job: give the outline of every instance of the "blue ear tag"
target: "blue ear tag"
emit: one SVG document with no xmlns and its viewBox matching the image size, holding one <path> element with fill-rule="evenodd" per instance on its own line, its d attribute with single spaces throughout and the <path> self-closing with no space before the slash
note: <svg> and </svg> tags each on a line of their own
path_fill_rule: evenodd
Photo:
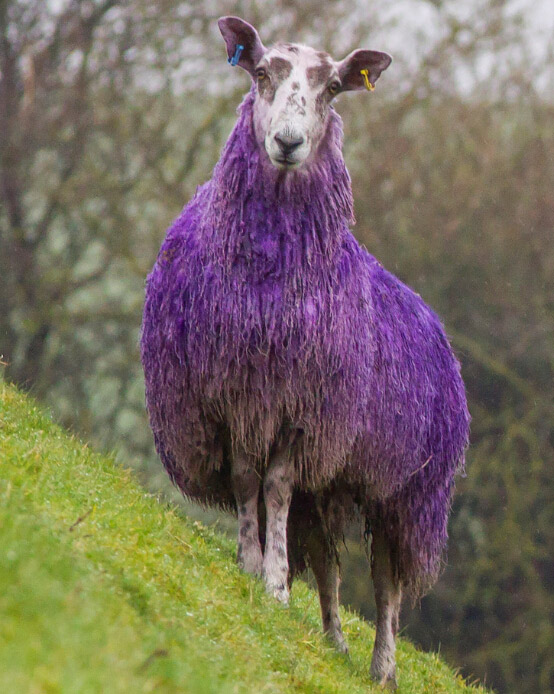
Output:
<svg viewBox="0 0 554 694">
<path fill-rule="evenodd" d="M 228 58 L 228 62 L 231 66 L 235 66 L 239 63 L 240 56 L 244 48 L 244 46 L 240 44 L 237 44 L 236 47 L 234 55 L 230 58 Z"/>
</svg>

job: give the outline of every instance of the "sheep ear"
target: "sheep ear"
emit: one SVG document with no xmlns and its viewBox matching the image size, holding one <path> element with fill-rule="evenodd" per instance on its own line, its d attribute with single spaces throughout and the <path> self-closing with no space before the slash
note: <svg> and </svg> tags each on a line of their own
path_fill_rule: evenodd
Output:
<svg viewBox="0 0 554 694">
<path fill-rule="evenodd" d="M 359 49 L 351 53 L 337 65 L 342 86 L 342 91 L 367 89 L 365 77 L 361 70 L 367 70 L 367 76 L 370 83 L 373 86 L 383 71 L 388 68 L 392 60 L 391 56 L 382 52 L 370 50 Z"/>
<path fill-rule="evenodd" d="M 259 62 L 266 50 L 261 41 L 255 28 L 240 18 L 232 16 L 227 16 L 218 19 L 218 25 L 226 44 L 228 58 L 231 60 L 236 53 L 237 46 L 243 45 L 237 64 L 248 72 L 253 78 L 255 74 L 255 67 Z"/>
</svg>

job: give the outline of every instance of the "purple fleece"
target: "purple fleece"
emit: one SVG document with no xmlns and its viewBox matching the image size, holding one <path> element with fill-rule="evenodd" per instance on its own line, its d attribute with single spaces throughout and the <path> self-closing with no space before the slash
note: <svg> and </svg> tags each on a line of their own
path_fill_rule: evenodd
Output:
<svg viewBox="0 0 554 694">
<path fill-rule="evenodd" d="M 383 514 L 400 549 L 398 571 L 414 594 L 426 588 L 436 576 L 447 537 L 446 527 L 455 473 L 463 467 L 469 420 L 460 369 L 438 319 L 420 297 L 384 269 L 354 238 L 348 226 L 354 221 L 351 185 L 342 155 L 341 117 L 332 109 L 325 136 L 312 163 L 299 172 L 283 173 L 273 167 L 255 139 L 252 122 L 254 94 L 251 90 L 239 108 L 239 118 L 209 182 L 202 186 L 169 230 L 147 284 L 141 344 L 146 383 L 146 400 L 157 449 L 170 476 L 184 494 L 209 505 L 234 506 L 229 480 L 228 451 L 241 446 L 255 456 L 261 471 L 272 446 L 285 430 L 295 432 L 291 453 L 294 457 L 297 486 L 316 491 L 338 476 L 361 491 L 361 505 Z"/>
</svg>

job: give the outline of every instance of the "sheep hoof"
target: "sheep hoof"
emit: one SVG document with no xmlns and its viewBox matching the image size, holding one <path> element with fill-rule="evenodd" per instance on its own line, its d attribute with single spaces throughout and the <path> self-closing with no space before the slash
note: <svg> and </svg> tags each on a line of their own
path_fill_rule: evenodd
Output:
<svg viewBox="0 0 554 694">
<path fill-rule="evenodd" d="M 340 638 L 336 637 L 332 638 L 334 645 L 337 651 L 342 654 L 347 655 L 349 654 L 348 646 L 342 634 Z"/>
<path fill-rule="evenodd" d="M 347 655 L 349 651 L 348 650 L 348 646 L 341 630 L 333 631 L 329 630 L 324 632 L 327 637 L 332 643 L 335 648 L 339 653 Z"/>
<path fill-rule="evenodd" d="M 274 597 L 285 606 L 288 606 L 289 602 L 289 591 L 286 586 L 280 585 L 275 586 L 270 584 L 266 584 L 266 592 Z"/>
<path fill-rule="evenodd" d="M 384 675 L 380 677 L 377 677 L 373 674 L 370 675 L 372 680 L 379 685 L 384 689 L 388 691 L 396 691 L 398 687 L 394 671 L 391 675 Z"/>
<path fill-rule="evenodd" d="M 348 655 L 349 651 L 348 646 L 345 640 L 341 640 L 343 641 L 333 640 L 333 644 L 336 650 L 340 653 L 344 655 Z"/>
</svg>

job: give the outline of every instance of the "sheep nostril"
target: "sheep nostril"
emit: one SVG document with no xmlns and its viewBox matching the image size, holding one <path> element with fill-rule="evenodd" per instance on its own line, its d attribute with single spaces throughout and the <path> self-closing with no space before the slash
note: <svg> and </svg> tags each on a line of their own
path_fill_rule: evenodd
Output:
<svg viewBox="0 0 554 694">
<path fill-rule="evenodd" d="M 274 138 L 283 154 L 286 155 L 290 154 L 296 149 L 304 142 L 304 138 L 302 136 L 283 134 L 285 133 L 277 133 Z"/>
</svg>

